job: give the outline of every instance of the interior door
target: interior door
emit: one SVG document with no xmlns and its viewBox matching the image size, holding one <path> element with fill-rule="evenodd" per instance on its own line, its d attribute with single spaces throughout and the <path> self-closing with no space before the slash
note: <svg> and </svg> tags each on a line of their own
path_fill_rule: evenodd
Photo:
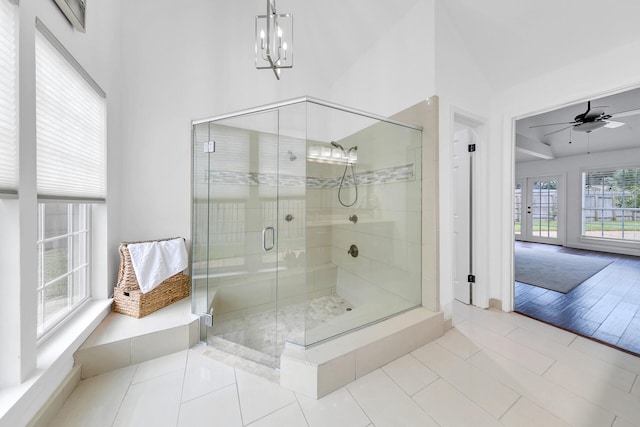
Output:
<svg viewBox="0 0 640 427">
<path fill-rule="evenodd" d="M 468 280 L 473 271 L 472 242 L 472 206 L 473 184 L 472 179 L 473 157 L 469 147 L 474 142 L 472 129 L 460 123 L 456 123 L 456 129 L 453 142 L 453 179 L 456 184 L 456 190 L 452 196 L 453 206 L 453 247 L 454 255 L 453 260 L 454 264 L 453 269 L 454 297 L 465 304 L 471 304 L 473 300 L 473 284 Z"/>
<path fill-rule="evenodd" d="M 521 208 L 521 233 L 518 240 L 560 245 L 564 244 L 563 185 L 563 180 L 561 176 L 550 176 L 548 177 L 528 177 L 520 182 L 523 186 L 525 193 L 522 199 L 524 203 Z"/>
</svg>

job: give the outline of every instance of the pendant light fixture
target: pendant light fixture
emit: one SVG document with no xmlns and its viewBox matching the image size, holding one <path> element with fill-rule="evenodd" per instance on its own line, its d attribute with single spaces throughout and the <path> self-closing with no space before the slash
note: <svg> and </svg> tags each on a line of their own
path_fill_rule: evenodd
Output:
<svg viewBox="0 0 640 427">
<path fill-rule="evenodd" d="M 278 14 L 276 7 L 275 0 L 267 0 L 267 11 L 266 15 L 257 15 L 255 19 L 255 64 L 257 69 L 271 69 L 278 80 L 280 80 L 280 72 L 282 68 L 292 68 L 293 64 L 293 18 L 292 14 Z"/>
</svg>

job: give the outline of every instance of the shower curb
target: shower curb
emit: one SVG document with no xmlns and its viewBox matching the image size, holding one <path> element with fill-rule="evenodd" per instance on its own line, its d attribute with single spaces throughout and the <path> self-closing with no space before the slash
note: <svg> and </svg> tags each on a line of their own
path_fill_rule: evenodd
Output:
<svg viewBox="0 0 640 427">
<path fill-rule="evenodd" d="M 312 398 L 318 399 L 387 364 L 442 336 L 444 332 L 444 317 L 442 312 L 432 312 L 423 308 L 416 308 L 386 320 L 307 349 L 302 348 L 286 347 L 281 357 L 280 383 L 283 387 Z"/>
</svg>

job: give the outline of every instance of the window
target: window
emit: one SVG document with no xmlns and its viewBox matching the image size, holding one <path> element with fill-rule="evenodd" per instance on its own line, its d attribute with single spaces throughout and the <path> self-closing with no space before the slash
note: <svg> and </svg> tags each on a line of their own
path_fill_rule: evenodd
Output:
<svg viewBox="0 0 640 427">
<path fill-rule="evenodd" d="M 0 193 L 16 193 L 17 185 L 17 36 L 17 18 L 18 14 L 17 7 L 9 1 L 0 0 Z"/>
<path fill-rule="evenodd" d="M 36 126 L 38 215 L 38 248 L 39 264 L 37 337 L 41 337 L 76 309 L 90 297 L 89 284 L 91 223 L 90 216 L 93 203 L 105 202 L 106 152 L 106 102 L 104 93 L 79 64 L 41 22 L 37 19 L 36 45 Z"/>
<path fill-rule="evenodd" d="M 583 236 L 632 241 L 640 241 L 640 168 L 590 171 L 583 173 L 582 232 Z"/>
<path fill-rule="evenodd" d="M 39 203 L 38 248 L 38 274 L 39 278 L 37 291 L 38 303 L 38 311 L 37 332 L 40 337 L 63 319 L 89 297 L 88 286 L 90 205 L 81 203 Z"/>
</svg>

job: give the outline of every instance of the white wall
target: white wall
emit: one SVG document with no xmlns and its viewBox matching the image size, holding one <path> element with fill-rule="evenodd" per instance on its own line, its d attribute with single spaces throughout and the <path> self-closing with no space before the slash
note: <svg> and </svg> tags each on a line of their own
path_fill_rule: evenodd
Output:
<svg viewBox="0 0 640 427">
<path fill-rule="evenodd" d="M 331 101 L 385 116 L 390 116 L 410 106 L 427 99 L 435 93 L 435 71 L 434 67 L 435 41 L 435 27 L 434 0 L 412 1 L 409 7 L 399 16 L 387 20 L 384 24 L 377 27 L 377 39 L 368 49 L 362 52 L 355 50 L 350 53 L 352 62 L 340 65 L 344 72 L 336 78 L 328 95 Z M 351 31 L 360 31 L 359 26 L 364 25 L 365 21 L 356 15 L 350 18 Z M 371 7 L 387 9 L 390 5 L 382 3 L 374 5 L 369 2 Z M 339 27 L 330 31 L 342 31 Z"/>
<path fill-rule="evenodd" d="M 565 246 L 600 251 L 608 251 L 640 256 L 640 249 L 636 243 L 618 243 L 586 238 L 581 238 L 582 198 L 582 172 L 590 169 L 603 168 L 618 169 L 622 167 L 637 167 L 640 162 L 640 147 L 635 149 L 604 152 L 574 156 L 550 160 L 543 160 L 517 163 L 515 170 L 515 179 L 528 177 L 541 176 L 561 175 L 566 177 L 566 187 L 564 193 L 566 210 L 565 214 L 566 234 Z"/>
<path fill-rule="evenodd" d="M 636 54 L 640 48 L 640 41 L 624 45 L 615 46 L 608 52 L 588 58 L 515 86 L 502 89 L 493 100 L 491 120 L 491 138 L 494 143 L 486 162 L 489 182 L 494 183 L 497 187 L 488 194 L 487 206 L 500 206 L 495 213 L 487 218 L 486 226 L 495 239 L 488 239 L 488 252 L 496 255 L 488 262 L 490 285 L 490 296 L 501 299 L 503 310 L 511 310 L 513 297 L 513 274 L 512 270 L 513 248 L 512 221 L 512 201 L 514 154 L 514 140 L 513 119 L 532 115 L 538 112 L 637 86 L 640 82 L 640 57 Z"/>
</svg>

